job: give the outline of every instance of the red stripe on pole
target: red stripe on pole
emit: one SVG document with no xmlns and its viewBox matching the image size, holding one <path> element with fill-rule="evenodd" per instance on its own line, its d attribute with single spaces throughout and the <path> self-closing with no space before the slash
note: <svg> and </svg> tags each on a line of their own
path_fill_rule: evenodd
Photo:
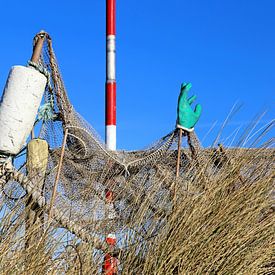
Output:
<svg viewBox="0 0 275 275">
<path fill-rule="evenodd" d="M 116 125 L 116 82 L 106 83 L 106 125 Z"/>
<path fill-rule="evenodd" d="M 107 35 L 115 35 L 116 31 L 116 27 L 115 22 L 116 22 L 115 13 L 115 0 L 107 0 L 106 4 L 107 4 L 106 12 L 107 22 L 106 27 L 106 31 Z"/>
</svg>

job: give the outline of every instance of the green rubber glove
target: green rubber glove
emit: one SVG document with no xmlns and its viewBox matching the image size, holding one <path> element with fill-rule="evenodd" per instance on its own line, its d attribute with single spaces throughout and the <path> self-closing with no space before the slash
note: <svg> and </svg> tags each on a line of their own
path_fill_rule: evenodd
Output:
<svg viewBox="0 0 275 275">
<path fill-rule="evenodd" d="M 202 108 L 200 104 L 196 105 L 195 110 L 191 109 L 191 104 L 195 101 L 196 97 L 195 95 L 191 97 L 188 100 L 187 95 L 188 91 L 191 89 L 192 85 L 191 83 L 183 83 L 181 86 L 181 90 L 178 101 L 177 116 L 177 128 L 180 128 L 189 132 L 193 132 L 195 124 L 197 123 L 199 119 L 201 114 Z"/>
</svg>

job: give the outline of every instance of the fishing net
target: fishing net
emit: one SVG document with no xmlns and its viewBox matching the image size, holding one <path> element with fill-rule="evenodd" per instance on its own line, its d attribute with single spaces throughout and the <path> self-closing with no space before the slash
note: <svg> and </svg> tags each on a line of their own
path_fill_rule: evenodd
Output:
<svg viewBox="0 0 275 275">
<path fill-rule="evenodd" d="M 219 173 L 221 168 L 235 161 L 234 167 L 238 167 L 238 156 L 242 158 L 242 167 L 232 170 L 232 174 L 238 174 L 238 182 L 234 182 L 234 189 L 245 183 L 250 183 L 247 179 L 249 174 L 256 175 L 260 162 L 266 171 L 261 170 L 261 175 L 271 173 L 272 167 L 270 160 L 273 151 L 254 151 L 246 156 L 250 159 L 254 157 L 253 162 L 244 160 L 243 153 L 239 150 L 227 152 L 220 150 L 201 149 L 199 141 L 194 132 L 184 136 L 179 144 L 180 133 L 178 129 L 172 131 L 147 148 L 139 151 L 107 150 L 104 143 L 94 129 L 73 107 L 69 100 L 52 46 L 52 41 L 49 35 L 45 34 L 43 49 L 38 65 L 30 64 L 48 77 L 48 83 L 44 96 L 44 101 L 38 115 L 39 121 L 36 125 L 40 127 L 38 138 L 48 141 L 49 149 L 48 162 L 42 184 L 39 188 L 35 187 L 35 179 L 37 175 L 30 175 L 25 164 L 15 171 L 6 160 L 1 163 L 0 182 L 3 191 L 0 198 L 5 200 L 10 209 L 17 210 L 12 212 L 11 224 L 21 214 L 29 203 L 27 194 L 31 195 L 36 204 L 43 210 L 43 220 L 50 222 L 49 212 L 52 211 L 55 222 L 51 223 L 52 227 L 58 228 L 59 232 L 64 231 L 70 234 L 70 239 L 74 238 L 88 242 L 95 248 L 103 249 L 104 237 L 109 233 L 116 233 L 119 240 L 119 246 L 123 247 L 123 242 L 132 243 L 132 239 L 141 243 L 157 236 L 169 219 L 174 207 L 190 197 L 199 198 Z M 60 179 L 55 180 L 63 152 L 64 156 L 61 166 Z M 176 167 L 179 160 L 179 176 L 176 178 Z M 2 225 L 1 229 L 8 237 L 9 233 L 4 230 L 8 226 Z M 18 226 L 24 227 L 24 218 Z M 56 194 L 52 194 L 56 184 Z M 50 200 L 55 196 L 52 206 Z M 65 146 L 61 145 L 65 139 Z M 267 161 L 270 165 L 263 165 Z"/>
<path fill-rule="evenodd" d="M 100 240 L 109 233 L 128 232 L 136 232 L 140 234 L 149 230 L 154 236 L 172 210 L 175 191 L 174 185 L 176 170 L 175 170 L 178 154 L 178 130 L 173 130 L 146 149 L 138 151 L 108 151 L 94 128 L 73 108 L 69 100 L 52 46 L 52 41 L 48 33 L 42 33 L 45 37 L 41 54 L 38 63 L 29 62 L 29 66 L 33 67 L 42 73 L 47 77 L 47 85 L 35 126 L 39 129 L 38 138 L 46 140 L 49 147 L 49 155 L 45 154 L 47 161 L 43 159 L 38 161 L 47 163 L 47 169 L 42 173 L 40 167 L 29 169 L 25 162 L 17 171 L 13 169 L 5 158 L 2 164 L 3 172 L 1 176 L 3 191 L 3 196 L 10 210 L 14 210 L 16 206 L 21 214 L 25 207 L 31 206 L 34 210 L 38 207 L 44 207 L 43 219 L 49 219 L 48 214 L 51 210 L 57 222 L 56 226 L 62 227 L 85 241 L 95 240 L 91 237 L 97 236 Z M 191 133 L 180 145 L 186 149 L 181 151 L 179 175 L 184 175 L 191 162 L 196 158 L 196 152 L 199 148 L 199 143 L 195 134 Z M 36 203 L 35 207 L 27 197 L 28 193 Z M 60 178 L 56 180 L 59 164 L 61 168 Z M 137 216 L 142 217 L 142 222 L 132 219 Z M 64 157 L 61 165 L 60 160 L 64 150 Z M 33 40 L 35 45 L 40 34 Z M 24 153 L 14 159 L 24 157 Z M 62 148 L 64 138 L 65 142 Z"/>
<path fill-rule="evenodd" d="M 40 137 L 48 141 L 50 152 L 48 170 L 45 186 L 45 192 L 47 203 L 51 199 L 54 180 L 59 160 L 61 156 L 61 148 L 66 128 L 68 132 L 61 175 L 58 183 L 57 194 L 54 207 L 61 210 L 70 220 L 82 225 L 92 234 L 100 234 L 128 229 L 129 220 L 134 216 L 139 215 L 140 204 L 147 204 L 146 213 L 141 214 L 146 217 L 144 226 L 149 227 L 153 221 L 152 217 L 160 217 L 154 224 L 155 229 L 163 222 L 161 217 L 166 217 L 172 207 L 173 188 L 171 188 L 171 184 L 175 177 L 175 169 L 177 160 L 178 130 L 173 131 L 157 141 L 151 146 L 145 150 L 128 152 L 124 151 L 108 151 L 96 132 L 90 124 L 81 117 L 72 106 L 68 98 L 53 49 L 50 37 L 47 35 L 40 61 L 40 65 L 51 74 L 51 88 L 49 84 L 45 94 L 45 102 L 51 102 L 54 119 L 43 121 Z M 181 155 L 180 171 L 181 175 L 194 156 L 195 150 L 199 149 L 199 143 L 194 133 L 191 133 L 188 140 L 192 150 L 188 149 L 187 138 L 181 145 L 187 148 Z M 106 198 L 106 192 L 111 192 L 113 197 L 112 204 Z M 137 227 L 133 223 L 130 227 Z"/>
</svg>

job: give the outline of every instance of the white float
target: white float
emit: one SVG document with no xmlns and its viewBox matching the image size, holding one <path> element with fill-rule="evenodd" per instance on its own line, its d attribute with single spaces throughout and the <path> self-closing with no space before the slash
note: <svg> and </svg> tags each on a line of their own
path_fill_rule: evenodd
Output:
<svg viewBox="0 0 275 275">
<path fill-rule="evenodd" d="M 14 155 L 18 154 L 25 144 L 34 124 L 39 107 L 46 87 L 47 79 L 43 74 L 32 68 L 21 66 L 15 66 L 11 68 L 1 100 L 0 105 L 0 152 L 5 154 Z"/>
</svg>

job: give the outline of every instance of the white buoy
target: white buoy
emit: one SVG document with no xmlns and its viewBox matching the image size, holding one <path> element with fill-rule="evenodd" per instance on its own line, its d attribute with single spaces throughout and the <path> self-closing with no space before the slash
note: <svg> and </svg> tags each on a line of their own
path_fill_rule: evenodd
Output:
<svg viewBox="0 0 275 275">
<path fill-rule="evenodd" d="M 5 154 L 14 155 L 18 154 L 25 144 L 34 124 L 37 113 L 46 87 L 47 79 L 43 74 L 32 68 L 21 66 L 15 66 L 11 68 L 1 100 L 0 105 L 0 152 Z"/>
</svg>

